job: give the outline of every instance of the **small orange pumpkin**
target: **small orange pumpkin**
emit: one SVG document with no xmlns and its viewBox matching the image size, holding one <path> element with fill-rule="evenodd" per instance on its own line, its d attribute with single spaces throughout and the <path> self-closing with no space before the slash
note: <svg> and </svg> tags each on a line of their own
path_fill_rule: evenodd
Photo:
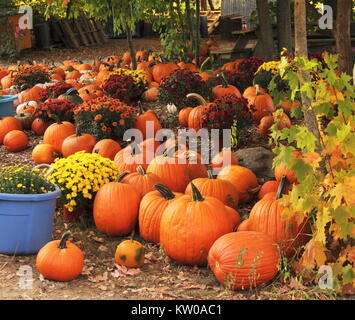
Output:
<svg viewBox="0 0 355 320">
<path fill-rule="evenodd" d="M 145 249 L 143 245 L 139 242 L 132 239 L 130 240 L 124 240 L 117 246 L 115 254 L 115 261 L 118 265 L 122 265 L 131 268 L 137 268 L 141 267 L 144 263 L 145 253 Z"/>
</svg>

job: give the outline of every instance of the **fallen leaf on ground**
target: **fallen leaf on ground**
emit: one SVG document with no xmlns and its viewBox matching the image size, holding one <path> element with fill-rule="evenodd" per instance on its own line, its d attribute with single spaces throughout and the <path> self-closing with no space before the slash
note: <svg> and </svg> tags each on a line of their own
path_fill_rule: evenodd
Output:
<svg viewBox="0 0 355 320">
<path fill-rule="evenodd" d="M 96 282 L 106 281 L 108 278 L 108 272 L 104 272 L 102 275 L 98 275 L 93 277 L 89 277 L 88 280 L 91 282 L 98 283 Z"/>
</svg>

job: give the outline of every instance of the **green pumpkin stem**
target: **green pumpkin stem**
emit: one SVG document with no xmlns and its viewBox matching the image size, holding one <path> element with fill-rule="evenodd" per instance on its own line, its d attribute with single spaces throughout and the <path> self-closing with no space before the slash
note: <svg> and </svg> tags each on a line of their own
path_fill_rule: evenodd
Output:
<svg viewBox="0 0 355 320">
<path fill-rule="evenodd" d="M 193 196 L 193 201 L 200 201 L 198 202 L 204 201 L 204 199 L 201 194 L 197 187 L 191 182 L 191 184 L 190 182 L 192 190 Z"/>
<path fill-rule="evenodd" d="M 229 86 L 229 85 L 225 77 L 224 71 L 221 71 L 220 76 L 222 80 L 222 87 L 224 88 L 228 88 Z"/>
<path fill-rule="evenodd" d="M 213 176 L 212 170 L 208 170 L 208 178 L 213 180 L 214 178 L 215 180 L 214 174 Z"/>
<path fill-rule="evenodd" d="M 65 232 L 62 236 L 60 240 L 60 242 L 58 246 L 58 248 L 63 249 L 67 248 L 66 243 L 66 242 L 70 236 L 71 235 L 70 231 L 66 231 L 68 232 Z"/>
<path fill-rule="evenodd" d="M 146 175 L 146 171 L 144 167 L 140 165 L 136 168 L 136 170 L 139 174 L 143 176 Z"/>
<path fill-rule="evenodd" d="M 67 96 L 68 96 L 75 92 L 77 93 L 77 89 L 74 87 L 70 88 L 63 94 Z"/>
<path fill-rule="evenodd" d="M 164 157 L 170 157 L 170 158 L 174 157 L 174 153 L 181 148 L 180 147 L 179 145 L 175 146 L 177 145 L 173 146 L 170 148 L 165 150 L 163 154 Z M 176 147 L 176 151 L 175 149 Z"/>
<path fill-rule="evenodd" d="M 118 175 L 117 182 L 121 182 L 124 177 L 130 173 L 127 171 L 122 172 L 119 176 Z"/>
<path fill-rule="evenodd" d="M 278 188 L 276 195 L 276 200 L 280 199 L 284 193 L 285 193 L 288 182 L 287 177 L 284 175 L 283 175 Z"/>
<path fill-rule="evenodd" d="M 175 196 L 171 190 L 169 188 L 162 184 L 155 184 L 154 187 L 162 195 L 165 200 L 171 200 L 175 198 Z"/>
</svg>

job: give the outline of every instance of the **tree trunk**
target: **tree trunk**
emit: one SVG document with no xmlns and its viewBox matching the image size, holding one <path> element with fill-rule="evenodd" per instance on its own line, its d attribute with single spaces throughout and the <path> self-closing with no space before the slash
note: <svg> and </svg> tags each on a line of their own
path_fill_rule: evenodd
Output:
<svg viewBox="0 0 355 320">
<path fill-rule="evenodd" d="M 291 17 L 291 13 L 290 0 L 277 0 L 277 22 L 278 44 L 278 49 L 280 53 L 284 47 L 291 53 L 293 49 L 292 42 Z"/>
<path fill-rule="evenodd" d="M 137 63 L 135 55 L 135 51 L 133 47 L 132 32 L 130 27 L 128 23 L 126 25 L 126 35 L 128 46 L 130 53 L 131 60 L 132 66 L 132 67 L 135 71 L 137 67 Z"/>
<path fill-rule="evenodd" d="M 305 0 L 295 0 L 294 17 L 295 15 L 295 55 L 308 57 L 307 39 L 306 22 L 306 11 Z M 318 129 L 318 125 L 315 113 L 311 106 L 311 100 L 303 90 L 301 93 L 302 103 L 302 111 L 303 109 L 305 123 L 308 129 L 317 139 L 316 145 L 317 143 L 316 151 L 321 153 L 322 147 L 320 141 L 320 134 Z M 305 82 L 311 82 L 311 78 L 309 73 L 301 70 L 300 73 L 303 78 Z"/>
<path fill-rule="evenodd" d="M 212 0 L 208 0 L 208 1 L 211 11 L 214 11 L 215 9 L 213 3 L 213 1 Z"/>
<path fill-rule="evenodd" d="M 270 14 L 269 10 L 268 1 L 266 0 L 256 0 L 260 31 L 260 35 L 261 39 L 258 40 L 261 42 L 262 54 L 263 58 L 267 60 L 272 60 L 274 53 L 274 48 L 273 33 Z"/>
<path fill-rule="evenodd" d="M 193 28 L 192 15 L 190 3 L 190 0 L 185 0 L 186 10 L 186 18 L 189 31 L 188 33 L 189 37 L 189 38 L 192 42 L 192 46 L 193 44 L 193 38 L 194 40 L 193 33 Z"/>
<path fill-rule="evenodd" d="M 196 22 L 195 29 L 196 27 L 195 34 L 195 55 L 196 65 L 199 66 L 200 41 L 200 0 L 196 0 Z"/>
<path fill-rule="evenodd" d="M 352 0 L 344 0 L 340 1 L 338 0 L 337 5 L 336 24 L 335 28 L 336 48 L 339 55 L 339 66 L 341 71 L 349 74 L 350 76 L 352 73 L 352 53 L 350 28 L 352 9 Z"/>
</svg>

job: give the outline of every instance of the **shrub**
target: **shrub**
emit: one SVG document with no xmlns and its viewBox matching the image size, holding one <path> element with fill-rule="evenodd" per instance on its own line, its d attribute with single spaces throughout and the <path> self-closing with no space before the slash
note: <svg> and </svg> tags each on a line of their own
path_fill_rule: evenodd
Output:
<svg viewBox="0 0 355 320">
<path fill-rule="evenodd" d="M 24 65 L 19 67 L 19 71 L 14 74 L 14 84 L 18 89 L 23 90 L 30 88 L 31 88 L 37 84 L 41 83 L 45 83 L 50 81 L 50 76 L 48 70 L 44 67 L 36 65 L 32 66 L 33 65 Z"/>
</svg>

